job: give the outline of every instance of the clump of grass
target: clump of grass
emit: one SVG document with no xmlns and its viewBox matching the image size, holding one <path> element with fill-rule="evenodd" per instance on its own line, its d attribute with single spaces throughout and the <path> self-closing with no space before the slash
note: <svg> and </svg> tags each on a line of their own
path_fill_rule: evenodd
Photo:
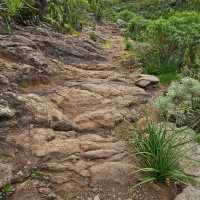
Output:
<svg viewBox="0 0 200 200">
<path fill-rule="evenodd" d="M 144 172 L 145 174 L 139 184 L 141 184 L 154 181 L 159 182 L 166 182 L 170 181 L 174 182 L 176 181 L 184 183 L 188 183 L 190 179 L 182 170 L 179 166 L 179 162 L 183 157 L 183 146 L 185 143 L 183 142 L 175 131 L 169 133 L 166 127 L 159 125 L 154 124 L 156 123 L 148 123 L 144 133 L 138 133 L 136 139 L 135 137 L 134 145 L 137 155 L 140 159 L 140 169 L 136 172 Z"/>
<path fill-rule="evenodd" d="M 200 133 L 197 133 L 195 137 L 195 141 L 199 144 L 200 144 Z"/>
<path fill-rule="evenodd" d="M 126 38 L 124 41 L 124 44 L 125 48 L 124 49 L 128 51 L 134 50 L 133 49 L 133 45 L 131 41 L 132 40 L 130 40 Z"/>
<path fill-rule="evenodd" d="M 95 19 L 97 22 L 101 22 L 104 14 L 105 4 L 104 6 L 105 2 L 101 0 L 90 0 L 87 2 L 89 2 L 91 10 L 93 11 Z"/>
<path fill-rule="evenodd" d="M 92 41 L 96 42 L 98 39 L 98 37 L 96 33 L 95 32 L 91 32 L 89 33 L 89 37 Z"/>
<path fill-rule="evenodd" d="M 3 19 L 5 22 L 7 27 L 6 27 L 8 32 L 12 32 L 11 31 L 10 25 L 15 17 L 20 15 L 20 11 L 22 10 L 24 6 L 24 2 L 21 0 L 2 0 L 2 4 L 3 10 L 2 8 L 1 14 L 3 18 Z"/>
<path fill-rule="evenodd" d="M 43 177 L 42 173 L 36 170 L 33 170 L 31 174 L 31 178 L 34 179 L 41 179 Z"/>
<path fill-rule="evenodd" d="M 0 194 L 0 200 L 4 200 L 8 198 L 14 191 L 14 190 L 13 186 L 9 183 L 7 184 L 1 189 Z"/>
</svg>

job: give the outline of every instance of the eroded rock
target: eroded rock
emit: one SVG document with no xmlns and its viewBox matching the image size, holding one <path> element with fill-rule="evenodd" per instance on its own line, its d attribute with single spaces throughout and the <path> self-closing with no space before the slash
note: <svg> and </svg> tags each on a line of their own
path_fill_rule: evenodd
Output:
<svg viewBox="0 0 200 200">
<path fill-rule="evenodd" d="M 118 193 L 118 197 L 128 195 L 128 187 L 132 181 L 130 175 L 133 159 L 128 152 L 126 144 L 115 137 L 112 130 L 123 120 L 133 121 L 137 113 L 135 109 L 140 105 L 146 102 L 149 96 L 145 89 L 135 86 L 135 76 L 129 76 L 118 63 L 111 60 L 120 58 L 120 52 L 119 45 L 115 45 L 106 53 L 97 45 L 87 40 L 83 33 L 78 37 L 56 33 L 46 28 L 28 27 L 17 27 L 13 35 L 0 35 L 0 83 L 1 87 L 0 102 L 0 118 L 7 118 L 0 123 L 5 150 L 7 147 L 5 164 L 2 168 L 7 181 L 11 174 L 10 167 L 6 168 L 7 162 L 13 167 L 12 171 L 15 175 L 20 171 L 23 176 L 19 178 L 16 187 L 16 192 L 12 195 L 11 200 L 44 199 L 70 200 L 94 198 L 99 191 L 103 196 L 99 195 L 99 199 L 109 199 L 110 192 L 121 190 L 123 194 Z M 35 180 L 31 175 L 33 169 L 41 172 L 45 178 L 41 177 Z M 105 192 L 100 187 L 105 188 L 109 191 Z M 3 147 L 0 154 L 4 151 Z"/>
<path fill-rule="evenodd" d="M 135 81 L 135 85 L 140 86 L 138 87 L 146 88 L 150 86 L 153 86 L 159 83 L 159 79 L 156 77 L 152 75 L 145 75 L 141 74 L 137 80 Z"/>
<path fill-rule="evenodd" d="M 13 175 L 12 170 L 12 168 L 10 164 L 6 164 L 0 163 L 0 188 L 1 188 L 11 181 Z"/>
<path fill-rule="evenodd" d="M 185 188 L 182 193 L 178 195 L 175 199 L 176 200 L 196 200 L 200 199 L 200 190 L 195 188 L 191 186 L 189 186 Z"/>
</svg>

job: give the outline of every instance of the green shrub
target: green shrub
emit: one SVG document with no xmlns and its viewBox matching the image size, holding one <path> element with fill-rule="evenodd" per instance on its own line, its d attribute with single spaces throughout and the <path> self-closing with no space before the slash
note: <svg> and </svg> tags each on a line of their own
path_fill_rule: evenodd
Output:
<svg viewBox="0 0 200 200">
<path fill-rule="evenodd" d="M 129 36 L 133 39 L 141 41 L 145 40 L 144 39 L 144 34 L 149 23 L 149 20 L 146 19 L 138 15 L 136 15 L 129 21 L 128 25 L 127 30 L 128 37 Z"/>
<path fill-rule="evenodd" d="M 179 140 L 178 134 L 174 131 L 169 134 L 166 127 L 152 123 L 149 123 L 146 128 L 144 133 L 138 133 L 134 141 L 134 145 L 137 155 L 140 159 L 140 169 L 136 172 L 143 172 L 145 173 L 140 184 L 148 182 L 157 181 L 159 182 L 172 181 L 188 182 L 190 178 L 186 175 L 183 172 L 180 168 L 178 163 L 183 157 L 183 146 L 184 142 Z"/>
<path fill-rule="evenodd" d="M 77 30 L 81 30 L 82 28 L 82 23 L 81 21 L 83 17 L 84 13 L 84 12 L 88 7 L 88 1 L 86 0 L 68 0 L 58 1 L 60 0 L 53 1 L 53 0 L 49 2 L 48 7 L 48 13 L 46 17 L 46 21 L 57 29 L 61 31 L 65 31 L 69 26 L 69 24 Z"/>
<path fill-rule="evenodd" d="M 48 5 L 40 5 L 36 3 L 39 1 L 33 0 L 26 0 L 28 1 L 20 0 L 0 0 L 1 10 L 0 17 L 1 15 L 3 19 L 7 26 L 7 30 L 11 33 L 11 29 L 12 23 L 17 23 L 25 25 L 26 24 L 38 23 L 42 17 L 43 11 L 46 7 Z"/>
<path fill-rule="evenodd" d="M 200 144 L 200 133 L 197 133 L 195 139 L 198 144 Z"/>
<path fill-rule="evenodd" d="M 186 125 L 196 130 L 200 131 L 200 82 L 197 80 L 187 77 L 185 77 L 179 81 L 175 82 L 172 83 L 169 88 L 167 93 L 164 95 L 157 98 L 155 102 L 155 105 L 158 109 L 162 117 L 166 118 L 171 121 L 175 122 L 179 126 L 184 126 Z"/>
<path fill-rule="evenodd" d="M 135 13 L 125 9 L 125 10 L 120 11 L 122 12 L 117 13 L 116 18 L 117 19 L 121 19 L 127 22 L 128 22 L 135 17 L 136 17 L 136 14 Z"/>
<path fill-rule="evenodd" d="M 14 191 L 14 190 L 13 186 L 9 183 L 7 184 L 1 189 L 0 194 L 0 200 L 4 200 L 9 198 L 9 197 Z"/>
<path fill-rule="evenodd" d="M 176 12 L 172 14 L 167 17 L 161 17 L 155 20 L 149 20 L 144 18 L 140 16 L 136 16 L 130 20 L 128 26 L 127 30 L 126 35 L 137 41 L 149 43 L 151 48 L 147 50 L 144 54 L 140 54 L 140 59 L 144 66 L 144 70 L 148 73 L 156 75 L 163 77 L 165 73 L 166 74 L 176 74 L 175 77 L 182 71 L 183 67 L 187 66 L 189 68 L 200 68 L 200 25 L 200 12 L 189 12 Z"/>
<path fill-rule="evenodd" d="M 2 8 L 1 15 L 7 26 L 7 28 L 9 32 L 11 31 L 10 26 L 11 22 L 12 23 L 14 19 L 15 18 L 19 16 L 21 11 L 24 7 L 24 3 L 23 0 L 3 0 L 1 1 L 2 5 Z"/>
<path fill-rule="evenodd" d="M 146 30 L 146 37 L 148 41 L 158 49 L 159 53 L 159 57 L 160 61 L 164 60 L 166 58 L 173 60 L 176 64 L 179 72 L 184 65 L 194 67 L 197 63 L 196 61 L 198 56 L 200 39 L 200 26 L 199 28 L 200 20 L 200 14 L 197 12 L 177 12 L 165 20 L 165 18 L 160 18 L 156 20 L 150 21 Z"/>
<path fill-rule="evenodd" d="M 172 81 L 179 80 L 180 79 L 180 75 L 175 72 L 169 72 L 167 73 L 163 73 L 158 75 L 158 79 L 159 78 L 161 83 L 165 85 L 169 85 Z"/>
<path fill-rule="evenodd" d="M 137 12 L 142 13 L 142 15 L 148 18 L 155 19 L 161 16 L 166 16 L 170 13 L 176 11 L 194 10 L 199 11 L 200 9 L 200 5 L 199 0 L 134 0 L 136 9 L 137 7 Z"/>
<path fill-rule="evenodd" d="M 133 45 L 132 41 L 126 38 L 124 41 L 124 44 L 125 48 L 124 49 L 128 51 L 133 50 Z"/>
<path fill-rule="evenodd" d="M 94 41 L 95 43 L 98 39 L 98 37 L 96 33 L 94 32 L 90 32 L 89 35 L 90 39 Z"/>
<path fill-rule="evenodd" d="M 99 22 L 102 20 L 104 12 L 103 13 L 105 3 L 104 0 L 88 0 L 91 9 L 94 14 L 96 21 Z"/>
</svg>

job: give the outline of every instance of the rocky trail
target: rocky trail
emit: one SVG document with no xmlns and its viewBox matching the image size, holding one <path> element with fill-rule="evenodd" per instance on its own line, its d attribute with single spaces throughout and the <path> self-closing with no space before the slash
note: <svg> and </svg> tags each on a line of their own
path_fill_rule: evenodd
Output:
<svg viewBox="0 0 200 200">
<path fill-rule="evenodd" d="M 135 161 L 134 155 L 130 153 L 126 142 L 119 138 L 115 132 L 117 126 L 124 121 L 133 122 L 137 117 L 137 111 L 140 106 L 146 103 L 153 93 L 145 87 L 159 82 L 153 77 L 141 76 L 122 65 L 120 61 L 123 48 L 122 38 L 117 30 L 112 27 L 99 27 L 95 30 L 104 42 L 96 43 L 91 41 L 85 31 L 80 36 L 73 36 L 56 33 L 46 28 L 26 27 L 16 27 L 13 35 L 0 35 L 0 129 L 1 133 L 0 160 L 0 186 L 2 187 L 10 182 L 14 191 L 7 199 L 12 200 L 38 200 L 43 199 L 54 200 L 154 200 L 168 200 L 173 199 L 172 191 L 164 186 L 152 184 L 141 188 L 137 192 L 131 189 L 137 181 L 132 172 Z M 136 81 L 141 87 L 136 86 Z"/>
</svg>

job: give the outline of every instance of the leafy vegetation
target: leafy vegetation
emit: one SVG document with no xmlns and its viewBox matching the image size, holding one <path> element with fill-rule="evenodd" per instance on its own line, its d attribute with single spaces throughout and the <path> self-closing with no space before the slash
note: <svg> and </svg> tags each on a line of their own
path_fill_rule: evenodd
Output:
<svg viewBox="0 0 200 200">
<path fill-rule="evenodd" d="M 152 123 L 148 123 L 144 133 L 138 133 L 134 141 L 134 146 L 137 154 L 140 159 L 141 168 L 137 171 L 145 173 L 140 184 L 148 182 L 156 181 L 161 182 L 175 181 L 184 182 L 188 182 L 190 178 L 182 172 L 177 162 L 183 158 L 183 141 L 180 141 L 179 137 L 175 130 L 171 134 L 167 131 L 166 127 Z"/>
<path fill-rule="evenodd" d="M 7 184 L 1 189 L 0 194 L 0 200 L 4 200 L 8 198 L 14 191 L 14 189 L 12 185 L 8 183 L 9 184 Z"/>
<path fill-rule="evenodd" d="M 50 1 L 48 5 L 48 13 L 46 17 L 47 22 L 57 29 L 61 31 L 68 30 L 68 31 L 74 28 L 77 30 L 81 30 L 82 28 L 82 24 L 81 20 L 84 14 L 84 10 L 88 8 L 88 2 L 85 0 L 65 0 L 63 1 Z"/>
<path fill-rule="evenodd" d="M 156 100 L 155 104 L 159 111 L 162 117 L 176 123 L 178 126 L 182 126 L 186 125 L 196 130 L 200 131 L 200 83 L 199 81 L 192 78 L 186 77 L 179 81 L 175 82 L 172 83 L 168 90 L 167 94 L 161 96 Z"/>
<path fill-rule="evenodd" d="M 98 39 L 98 37 L 96 33 L 94 32 L 90 32 L 89 35 L 90 39 L 94 41 L 95 43 Z"/>
<path fill-rule="evenodd" d="M 197 133 L 195 139 L 198 144 L 200 144 L 200 133 Z"/>
<path fill-rule="evenodd" d="M 105 3 L 104 0 L 88 0 L 88 1 L 90 5 L 90 7 L 94 14 L 96 21 L 99 22 L 102 20 L 104 7 Z"/>
<path fill-rule="evenodd" d="M 179 74 L 183 72 L 183 68 L 196 69 L 200 67 L 200 51 L 199 47 L 200 37 L 200 30 L 199 26 L 200 22 L 200 13 L 199 15 L 200 4 L 198 0 L 169 0 L 165 1 L 155 0 L 136 0 L 132 1 L 124 0 L 119 1 L 110 9 L 112 20 L 117 21 L 119 18 L 127 23 L 125 35 L 133 40 L 148 44 L 152 47 L 141 54 L 137 52 L 138 57 L 143 66 L 144 72 L 147 73 L 156 75 L 160 78 L 162 83 L 168 83 L 179 78 Z"/>
<path fill-rule="evenodd" d="M 197 59 L 197 55 L 199 51 L 200 34 L 200 30 L 199 26 L 200 22 L 200 14 L 197 12 L 178 12 L 166 19 L 162 18 L 150 22 L 147 31 L 147 36 L 152 43 L 158 51 L 160 61 L 165 60 L 166 56 L 170 60 L 172 60 L 176 63 L 177 69 L 179 72 L 184 65 L 191 67 L 198 65 Z"/>
<path fill-rule="evenodd" d="M 151 46 L 151 51 L 147 52 L 146 55 L 141 55 L 141 60 L 144 65 L 144 70 L 149 73 L 163 77 L 163 74 L 168 74 L 170 79 L 174 73 L 175 77 L 182 71 L 183 67 L 187 66 L 189 68 L 199 68 L 199 55 L 200 30 L 199 26 L 200 22 L 200 13 L 192 11 L 190 12 L 176 12 L 172 14 L 168 18 L 161 17 L 155 20 L 150 20 L 140 16 L 136 16 L 129 21 L 127 29 L 127 35 L 133 39 L 142 42 L 148 42 Z"/>
<path fill-rule="evenodd" d="M 91 20 L 90 13 L 94 13 L 94 17 L 97 21 L 101 21 L 103 17 L 104 1 L 100 0 L 52 0 L 46 1 L 48 0 L 26 0 L 28 1 L 20 0 L 0 0 L 0 7 L 2 11 L 0 14 L 3 18 L 3 19 L 6 24 L 8 29 L 11 30 L 11 26 L 14 22 L 22 24 L 32 24 L 45 23 L 53 27 L 59 31 L 63 31 L 67 30 L 68 31 L 74 29 L 80 31 L 82 30 L 82 25 L 88 22 L 86 20 Z"/>
<path fill-rule="evenodd" d="M 38 179 L 42 178 L 43 174 L 42 176 L 42 173 L 36 170 L 33 170 L 31 173 L 31 178 L 34 179 Z"/>
</svg>

